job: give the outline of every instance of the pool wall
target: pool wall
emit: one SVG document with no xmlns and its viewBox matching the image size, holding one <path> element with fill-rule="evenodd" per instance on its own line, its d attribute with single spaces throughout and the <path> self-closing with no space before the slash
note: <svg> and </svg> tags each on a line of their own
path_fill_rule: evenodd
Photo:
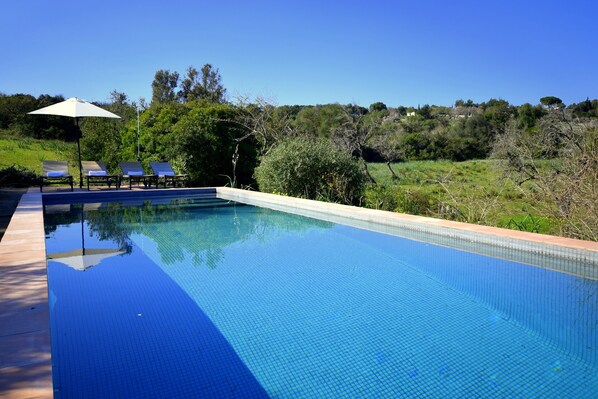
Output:
<svg viewBox="0 0 598 399">
<path fill-rule="evenodd" d="M 237 189 L 221 188 L 101 191 L 89 192 L 85 191 L 40 193 L 32 187 L 22 198 L 0 244 L 0 363 L 0 396 L 9 398 L 36 397 L 53 397 L 52 379 L 43 209 L 44 204 L 58 204 L 62 202 L 94 202 L 132 200 L 159 196 L 165 199 L 171 197 L 216 195 L 221 198 L 302 215 L 381 232 L 478 252 L 479 246 L 490 244 L 490 253 L 482 253 L 493 257 L 499 253 L 508 259 L 538 265 L 537 261 L 548 262 L 547 268 L 593 279 L 598 279 L 598 243 L 429 218 L 294 198 Z"/>
<path fill-rule="evenodd" d="M 216 188 L 175 188 L 166 190 L 165 189 L 143 190 L 129 191 L 131 190 L 88 192 L 90 191 L 68 192 L 62 192 L 48 193 L 43 195 L 43 205 L 69 203 L 100 202 L 116 201 L 137 200 L 143 199 L 148 197 L 165 199 L 189 196 L 216 196 Z"/>
</svg>

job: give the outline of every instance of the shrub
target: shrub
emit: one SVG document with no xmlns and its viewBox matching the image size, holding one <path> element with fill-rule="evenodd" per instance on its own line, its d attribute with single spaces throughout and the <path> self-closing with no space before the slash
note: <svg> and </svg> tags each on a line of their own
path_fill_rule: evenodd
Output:
<svg viewBox="0 0 598 399">
<path fill-rule="evenodd" d="M 397 197 L 397 205 L 394 211 L 416 215 L 426 215 L 430 214 L 430 207 L 433 202 L 429 195 L 421 191 L 411 190 L 401 191 Z"/>
<path fill-rule="evenodd" d="M 436 203 L 434 197 L 422 191 L 414 190 L 405 190 L 399 186 L 373 185 L 368 185 L 365 195 L 365 206 L 370 208 L 416 215 L 431 215 L 431 209 Z"/>
<path fill-rule="evenodd" d="M 397 205 L 398 186 L 375 184 L 369 184 L 365 192 L 364 205 L 369 208 L 388 211 L 393 211 L 396 209 Z"/>
<path fill-rule="evenodd" d="M 335 147 L 331 142 L 323 139 L 315 140 L 299 137 L 282 141 L 261 159 L 261 163 L 255 170 L 255 177 L 261 191 L 311 199 L 315 199 L 346 203 L 356 203 L 362 195 L 365 183 L 365 177 L 359 164 L 349 156 Z"/>
<path fill-rule="evenodd" d="M 13 165 L 4 169 L 0 169 L 0 187 L 25 187 L 35 185 L 38 183 L 38 176 L 32 171 L 23 167 Z"/>
</svg>

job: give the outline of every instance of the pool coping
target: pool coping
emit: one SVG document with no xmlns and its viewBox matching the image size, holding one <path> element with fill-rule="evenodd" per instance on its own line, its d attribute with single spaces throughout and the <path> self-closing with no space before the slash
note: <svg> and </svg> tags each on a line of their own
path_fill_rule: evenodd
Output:
<svg viewBox="0 0 598 399">
<path fill-rule="evenodd" d="M 45 253 L 45 240 L 43 222 L 42 194 L 34 189 L 29 189 L 22 197 L 10 221 L 0 245 L 0 396 L 8 398 L 23 398 L 30 397 L 49 398 L 53 397 L 50 341 L 50 328 Z"/>
<path fill-rule="evenodd" d="M 598 258 L 598 243 L 572 239 L 444 220 L 316 201 L 225 187 L 210 188 L 103 191 L 91 191 L 40 193 L 37 188 L 31 188 L 21 198 L 0 245 L 0 339 L 0 396 L 8 398 L 23 398 L 30 397 L 53 398 L 50 338 L 50 331 L 43 210 L 43 199 L 60 201 L 67 198 L 74 201 L 141 198 L 151 196 L 181 196 L 199 194 L 214 194 L 221 198 L 315 217 L 323 215 L 334 221 L 341 218 L 364 228 L 370 223 L 380 224 L 392 229 L 416 228 L 443 229 L 450 234 L 457 232 L 457 238 L 488 237 L 492 240 L 501 239 L 507 242 L 525 242 L 539 245 L 540 250 L 545 250 L 544 246 L 581 251 Z"/>
</svg>

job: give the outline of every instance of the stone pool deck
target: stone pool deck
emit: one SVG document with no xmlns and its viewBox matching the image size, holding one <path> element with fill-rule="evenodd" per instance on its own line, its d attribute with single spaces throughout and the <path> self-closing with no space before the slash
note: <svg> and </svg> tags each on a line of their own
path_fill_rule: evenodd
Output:
<svg viewBox="0 0 598 399">
<path fill-rule="evenodd" d="M 31 188 L 21 199 L 0 243 L 0 398 L 53 398 L 50 342 L 50 332 L 45 253 L 45 243 L 43 223 L 42 195 Z"/>
<path fill-rule="evenodd" d="M 0 244 L 0 398 L 53 398 L 50 340 L 49 313 L 42 195 L 37 188 L 31 188 L 23 195 Z M 527 246 L 536 245 L 543 251 L 545 246 L 565 251 L 579 251 L 593 259 L 598 258 L 598 243 L 469 224 L 327 203 L 228 188 L 212 188 L 218 197 L 310 216 L 317 216 L 333 221 L 344 221 L 357 227 L 372 228 L 371 224 L 381 225 L 380 231 L 392 234 L 394 230 L 407 227 L 416 230 L 444 229 L 458 239 L 475 236 L 486 237 L 491 241 L 502 240 L 506 243 L 523 243 Z M 73 197 L 84 195 L 95 195 L 99 201 L 107 196 L 131 195 L 129 190 L 110 191 L 102 190 L 75 190 Z M 200 190 L 191 189 L 144 190 L 139 195 L 151 195 L 159 193 L 184 194 Z M 591 270 L 582 270 L 582 274 L 592 276 L 597 273 L 593 265 Z M 60 191 L 69 197 L 68 192 Z"/>
</svg>

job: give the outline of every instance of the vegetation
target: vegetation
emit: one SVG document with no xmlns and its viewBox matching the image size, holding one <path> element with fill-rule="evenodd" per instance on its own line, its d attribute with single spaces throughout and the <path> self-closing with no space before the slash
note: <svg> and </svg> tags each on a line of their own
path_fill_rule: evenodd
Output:
<svg viewBox="0 0 598 399">
<path fill-rule="evenodd" d="M 495 156 L 502 160 L 503 166 L 511 181 L 515 181 L 528 202 L 537 202 L 540 214 L 545 215 L 551 219 L 558 230 L 558 234 L 578 238 L 598 241 L 598 165 L 598 125 L 587 123 L 573 123 L 557 113 L 551 115 L 552 120 L 546 119 L 542 121 L 542 128 L 534 135 L 515 130 L 506 133 L 499 138 L 495 146 Z M 538 166 L 538 156 L 548 157 L 543 167 Z"/>
<path fill-rule="evenodd" d="M 42 170 L 42 160 L 76 160 L 76 145 L 73 143 L 68 143 L 56 140 L 45 140 L 22 137 L 16 137 L 0 135 L 0 169 L 16 166 L 25 168 L 39 174 Z M 76 167 L 76 162 L 71 165 Z"/>
<path fill-rule="evenodd" d="M 119 161 L 139 160 L 147 167 L 150 161 L 169 160 L 178 172 L 190 174 L 193 185 L 230 185 L 236 187 L 252 186 L 264 191 L 361 205 L 376 208 L 594 240 L 598 239 L 598 219 L 595 201 L 598 164 L 597 158 L 598 99 L 566 105 L 556 96 L 544 96 L 535 104 L 513 105 L 501 98 L 478 103 L 458 99 L 452 107 L 430 105 L 390 107 L 380 101 L 365 107 L 355 104 L 294 105 L 276 106 L 263 99 L 229 101 L 218 69 L 206 63 L 199 71 L 191 65 L 183 75 L 166 70 L 158 70 L 153 78 L 151 103 L 131 101 L 124 92 L 112 91 L 109 103 L 99 105 L 121 116 L 120 120 L 85 118 L 81 122 L 83 158 L 102 160 L 115 172 Z M 29 111 L 63 100 L 60 96 L 0 95 L 0 167 L 23 166 L 38 172 L 43 159 L 75 159 L 73 142 L 80 134 L 70 118 L 26 115 Z M 139 113 L 140 135 L 136 128 Z"/>
<path fill-rule="evenodd" d="M 379 184 L 368 186 L 365 192 L 363 205 L 370 208 L 437 217 L 454 220 L 549 234 L 558 233 L 552 223 L 537 210 L 539 203 L 536 199 L 530 201 L 514 182 L 504 176 L 501 161 L 489 159 L 459 162 L 445 161 L 412 161 L 393 164 L 392 167 L 401 178 L 393 179 L 385 164 L 379 163 L 370 164 L 370 171 Z M 539 167 L 544 167 L 546 162 L 539 162 Z"/>
<path fill-rule="evenodd" d="M 364 176 L 357 162 L 334 146 L 330 141 L 299 137 L 282 141 L 271 151 L 261 159 L 261 163 L 255 170 L 255 176 L 259 186 L 262 191 L 287 195 L 304 198 L 346 203 L 354 203 L 359 199 L 364 187 Z"/>
<path fill-rule="evenodd" d="M 7 168 L 0 169 L 0 187 L 28 187 L 37 184 L 38 180 L 38 175 L 30 170 L 20 166 L 11 166 Z"/>
</svg>

